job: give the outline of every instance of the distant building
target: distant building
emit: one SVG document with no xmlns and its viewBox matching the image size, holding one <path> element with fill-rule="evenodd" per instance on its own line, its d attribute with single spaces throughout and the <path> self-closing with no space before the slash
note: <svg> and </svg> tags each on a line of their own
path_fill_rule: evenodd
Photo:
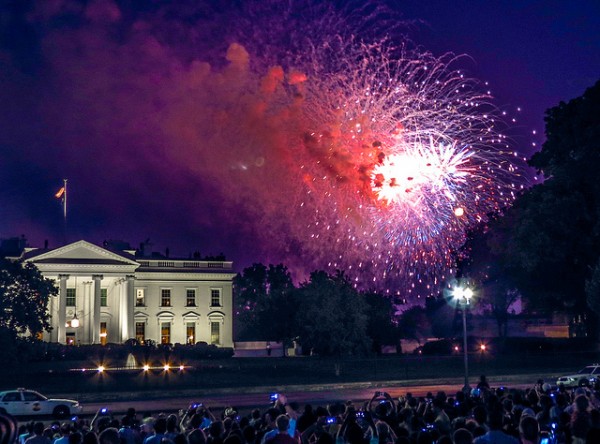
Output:
<svg viewBox="0 0 600 444">
<path fill-rule="evenodd" d="M 232 280 L 235 275 L 232 268 L 232 262 L 201 259 L 195 255 L 193 259 L 178 259 L 166 257 L 137 257 L 134 250 L 122 251 L 100 246 L 82 240 L 54 249 L 38 249 L 26 248 L 21 256 L 24 261 L 34 263 L 45 277 L 55 280 L 59 289 L 59 297 L 52 297 L 49 303 L 52 331 L 43 333 L 43 340 L 68 344 L 94 344 L 121 343 L 133 337 L 142 343 L 152 339 L 157 343 L 189 343 L 204 342 L 224 347 L 233 347 L 232 328 Z"/>
</svg>

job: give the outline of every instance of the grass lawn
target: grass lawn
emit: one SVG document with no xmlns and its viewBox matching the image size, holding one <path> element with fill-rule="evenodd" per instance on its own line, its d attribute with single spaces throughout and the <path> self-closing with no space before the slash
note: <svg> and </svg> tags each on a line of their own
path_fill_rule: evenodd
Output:
<svg viewBox="0 0 600 444">
<path fill-rule="evenodd" d="M 51 362 L 35 363 L 19 369 L 6 369 L 0 380 L 0 389 L 23 387 L 34 389 L 46 394 L 71 392 L 148 391 L 162 388 L 181 389 L 300 385 L 371 381 L 391 381 L 423 379 L 432 381 L 463 376 L 464 371 L 462 354 L 447 356 L 391 355 L 368 358 L 346 358 L 339 360 L 317 357 L 259 358 L 235 358 L 189 362 L 183 363 L 191 367 L 181 371 L 174 369 L 167 372 L 158 368 L 144 373 L 141 369 L 116 372 L 110 370 L 111 364 L 107 364 L 107 370 L 101 374 L 96 371 L 68 371 L 82 366 L 82 362 Z M 520 354 L 495 356 L 487 352 L 469 354 L 469 371 L 472 376 L 483 374 L 489 376 L 531 374 L 533 382 L 539 374 L 561 374 L 573 372 L 590 363 L 600 361 L 597 352 Z M 125 363 L 113 363 L 112 366 L 123 366 Z M 87 363 L 88 368 L 98 363 Z"/>
</svg>

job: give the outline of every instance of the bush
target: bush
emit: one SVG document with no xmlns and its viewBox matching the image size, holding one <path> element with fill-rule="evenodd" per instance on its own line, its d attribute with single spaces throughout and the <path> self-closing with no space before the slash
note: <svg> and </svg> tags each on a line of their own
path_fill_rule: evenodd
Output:
<svg viewBox="0 0 600 444">
<path fill-rule="evenodd" d="M 414 352 L 425 355 L 451 355 L 454 351 L 455 340 L 447 339 L 440 339 L 442 340 L 430 341 L 426 342 L 423 346 L 417 348 Z"/>
<path fill-rule="evenodd" d="M 63 344 L 45 342 L 29 338 L 24 338 L 11 342 L 3 341 L 0 334 L 0 343 L 5 351 L 11 351 L 6 355 L 14 358 L 12 364 L 19 362 L 68 361 L 80 361 L 89 366 L 104 362 L 108 362 L 118 366 L 125 365 L 130 354 L 134 356 L 137 363 L 150 363 L 157 365 L 176 360 L 183 361 L 190 361 L 204 359 L 224 359 L 233 357 L 233 348 L 222 348 L 202 342 L 193 345 L 181 344 L 157 344 L 153 343 L 141 345 L 134 340 L 130 340 L 123 344 L 110 343 L 104 346 L 99 344 L 74 346 L 67 346 Z M 17 367 L 15 364 L 10 367 Z"/>
<path fill-rule="evenodd" d="M 501 354 L 528 353 L 567 352 L 588 352 L 596 346 L 594 341 L 588 338 L 550 338 L 528 337 L 507 337 L 505 338 L 495 338 L 489 341 L 494 351 Z"/>
<path fill-rule="evenodd" d="M 595 349 L 596 345 L 593 340 L 586 338 L 574 338 L 570 339 L 564 338 L 520 337 L 490 338 L 486 338 L 482 339 L 477 337 L 469 336 L 467 337 L 469 353 L 481 353 L 480 344 L 486 344 L 486 352 L 497 355 L 508 354 L 506 355 L 539 353 L 586 352 Z M 462 353 L 463 349 L 463 341 L 462 337 L 457 337 L 452 339 L 442 339 L 433 341 L 429 341 L 414 351 L 418 354 L 442 356 L 456 354 L 457 352 Z M 458 346 L 458 350 L 454 349 Z"/>
<path fill-rule="evenodd" d="M 174 349 L 174 354 L 182 359 L 191 360 L 195 360 L 211 358 L 216 359 L 229 358 L 233 356 L 233 348 L 222 348 L 214 345 L 210 345 L 205 342 L 199 342 L 191 346 L 187 344 L 183 345 L 177 344 Z"/>
</svg>

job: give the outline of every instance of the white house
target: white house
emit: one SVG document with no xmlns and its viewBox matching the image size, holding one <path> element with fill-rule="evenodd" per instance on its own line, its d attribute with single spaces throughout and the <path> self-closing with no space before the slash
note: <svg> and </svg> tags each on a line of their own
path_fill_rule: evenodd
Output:
<svg viewBox="0 0 600 444">
<path fill-rule="evenodd" d="M 44 334 L 43 340 L 68 344 L 92 344 L 121 343 L 133 337 L 142 342 L 152 340 L 158 343 L 194 343 L 202 341 L 224 347 L 233 347 L 232 328 L 232 280 L 235 275 L 232 268 L 232 262 L 196 259 L 152 258 L 136 258 L 134 250 L 114 251 L 82 240 L 52 250 L 27 248 L 22 255 L 23 260 L 35 264 L 44 276 L 55 280 L 59 289 L 59 297 L 52 297 L 48 307 L 51 318 L 52 331 Z"/>
</svg>

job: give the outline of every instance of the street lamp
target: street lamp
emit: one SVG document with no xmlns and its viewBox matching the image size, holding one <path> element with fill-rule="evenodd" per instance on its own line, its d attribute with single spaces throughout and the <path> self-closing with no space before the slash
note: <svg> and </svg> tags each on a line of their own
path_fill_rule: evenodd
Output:
<svg viewBox="0 0 600 444">
<path fill-rule="evenodd" d="M 466 316 L 466 308 L 470 305 L 470 301 L 473 296 L 473 292 L 470 288 L 466 287 L 456 287 L 453 291 L 453 296 L 457 301 L 457 305 L 462 302 L 464 302 L 464 306 L 462 310 L 463 332 L 463 341 L 464 363 L 464 384 L 463 391 L 467 392 L 470 391 L 470 388 L 468 380 L 468 356 L 467 339 Z"/>
</svg>

